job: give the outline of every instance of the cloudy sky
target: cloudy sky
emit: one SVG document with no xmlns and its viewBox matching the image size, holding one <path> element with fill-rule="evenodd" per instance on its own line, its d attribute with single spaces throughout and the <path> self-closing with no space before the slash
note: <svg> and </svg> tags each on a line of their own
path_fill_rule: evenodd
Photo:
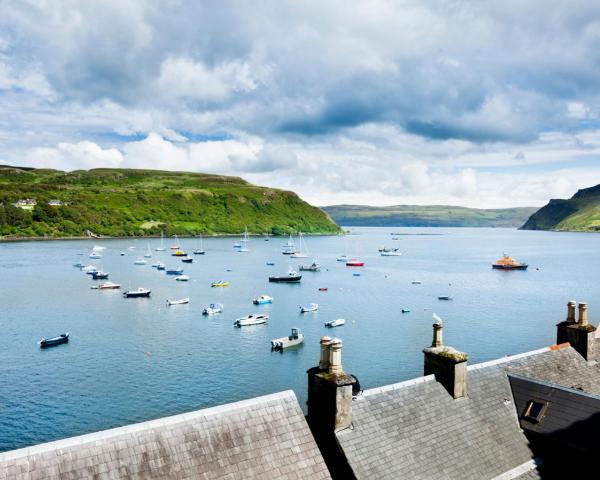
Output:
<svg viewBox="0 0 600 480">
<path fill-rule="evenodd" d="M 273 1 L 0 0 L 0 163 L 70 170 L 99 167 L 133 167 L 235 174 L 259 184 L 292 189 L 314 204 L 362 203 L 366 204 L 437 203 L 483 207 L 543 205 L 550 198 L 570 196 L 579 188 L 600 184 L 600 2 L 543 0 Z"/>
</svg>

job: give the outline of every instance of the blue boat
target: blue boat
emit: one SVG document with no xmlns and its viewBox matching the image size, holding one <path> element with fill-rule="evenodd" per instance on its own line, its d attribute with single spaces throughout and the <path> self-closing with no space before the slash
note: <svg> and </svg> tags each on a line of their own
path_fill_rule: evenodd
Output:
<svg viewBox="0 0 600 480">
<path fill-rule="evenodd" d="M 164 264 L 160 263 L 158 264 L 157 264 L 156 268 L 158 269 L 156 270 L 160 270 L 162 271 L 166 270 L 166 266 Z"/>
<path fill-rule="evenodd" d="M 48 338 L 43 338 L 39 341 L 40 348 L 45 348 L 54 346 L 59 345 L 64 343 L 68 343 L 69 339 L 69 332 L 54 337 Z"/>
<path fill-rule="evenodd" d="M 99 271 L 95 271 L 91 273 L 93 280 L 106 279 L 110 278 L 109 277 L 109 273 L 107 272 Z"/>
<path fill-rule="evenodd" d="M 166 270 L 166 274 L 169 275 L 182 275 L 183 273 L 183 269 L 181 268 L 177 269 L 172 269 Z"/>
</svg>

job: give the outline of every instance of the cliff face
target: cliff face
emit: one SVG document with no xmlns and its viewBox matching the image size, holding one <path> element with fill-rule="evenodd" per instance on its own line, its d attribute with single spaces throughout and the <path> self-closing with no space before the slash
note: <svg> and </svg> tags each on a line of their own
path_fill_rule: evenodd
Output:
<svg viewBox="0 0 600 480">
<path fill-rule="evenodd" d="M 535 230 L 576 231 L 600 231 L 600 185 L 579 190 L 569 200 L 559 199 L 553 199 L 546 205 L 532 215 L 522 227 L 522 229 Z"/>
<path fill-rule="evenodd" d="M 301 231 L 307 233 L 338 233 L 340 229 L 325 212 L 305 202 L 292 192 L 253 185 L 240 178 L 199 173 L 122 169 L 99 169 L 69 172 L 0 166 L 0 237 L 64 237 L 84 235 L 86 230 L 105 236 L 133 236 L 158 235 L 162 231 L 167 235 L 177 234 L 186 235 L 243 232 L 246 225 L 250 233 L 284 234 Z M 26 209 L 15 206 L 16 202 L 27 199 L 35 200 L 35 206 L 28 205 Z"/>
</svg>

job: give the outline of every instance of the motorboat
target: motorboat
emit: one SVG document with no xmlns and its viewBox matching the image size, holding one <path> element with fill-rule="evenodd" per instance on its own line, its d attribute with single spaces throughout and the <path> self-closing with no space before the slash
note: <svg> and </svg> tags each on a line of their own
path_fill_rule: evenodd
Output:
<svg viewBox="0 0 600 480">
<path fill-rule="evenodd" d="M 237 243 L 234 243 L 233 248 L 241 248 L 241 244 L 239 242 L 235 242 Z"/>
<path fill-rule="evenodd" d="M 320 270 L 321 266 L 320 264 L 315 261 L 312 261 L 314 262 L 310 265 L 300 265 L 299 268 L 300 271 L 310 271 L 315 272 Z"/>
<path fill-rule="evenodd" d="M 184 270 L 181 268 L 177 268 L 179 269 L 169 269 L 164 272 L 168 275 L 182 275 Z"/>
<path fill-rule="evenodd" d="M 184 263 L 193 263 L 193 258 L 189 257 L 185 257 L 187 258 L 182 258 L 181 262 L 182 261 Z"/>
<path fill-rule="evenodd" d="M 180 257 L 184 257 L 187 256 L 187 253 L 184 251 L 180 249 L 176 249 L 172 254 L 172 256 Z"/>
<path fill-rule="evenodd" d="M 208 307 L 204 308 L 203 312 L 203 315 L 212 315 L 222 313 L 224 307 L 223 304 L 217 303 L 211 303 Z"/>
<path fill-rule="evenodd" d="M 323 292 L 328 291 L 328 287 L 319 287 L 318 290 L 319 291 Z"/>
<path fill-rule="evenodd" d="M 178 281 L 182 282 L 186 282 L 190 280 L 190 276 L 186 275 L 178 275 L 180 276 L 176 276 L 175 280 Z"/>
<path fill-rule="evenodd" d="M 156 267 L 158 271 L 159 270 L 162 271 L 166 270 L 166 265 L 162 263 L 158 263 Z"/>
<path fill-rule="evenodd" d="M 301 281 L 302 275 L 294 271 L 290 268 L 287 275 L 279 276 L 269 276 L 269 282 L 282 283 L 297 283 Z"/>
<path fill-rule="evenodd" d="M 403 255 L 396 249 L 394 250 L 384 251 L 379 254 L 382 256 L 399 256 Z"/>
<path fill-rule="evenodd" d="M 414 285 L 419 285 L 423 283 L 419 280 L 413 280 L 411 283 Z"/>
<path fill-rule="evenodd" d="M 214 282 L 211 285 L 211 287 L 225 287 L 229 286 L 229 282 L 227 281 L 222 280 Z"/>
<path fill-rule="evenodd" d="M 39 344 L 40 348 L 46 348 L 59 345 L 64 343 L 68 343 L 70 334 L 68 331 L 67 333 L 61 334 L 54 337 L 47 338 L 43 338 L 38 342 Z"/>
<path fill-rule="evenodd" d="M 234 326 L 238 327 L 256 325 L 268 323 L 269 315 L 263 314 L 250 314 L 246 316 L 236 319 L 234 323 Z"/>
<path fill-rule="evenodd" d="M 110 273 L 99 270 L 98 270 L 91 273 L 93 280 L 107 279 L 109 278 L 109 274 Z"/>
<path fill-rule="evenodd" d="M 135 266 L 136 265 L 146 265 L 147 263 L 147 261 L 146 260 L 142 258 L 139 258 L 134 261 Z"/>
<path fill-rule="evenodd" d="M 152 263 L 151 267 L 156 268 L 161 264 L 158 262 L 153 264 Z"/>
<path fill-rule="evenodd" d="M 120 256 L 125 256 L 125 252 L 121 251 L 120 254 Z"/>
<path fill-rule="evenodd" d="M 341 326 L 345 324 L 345 319 L 340 319 L 342 318 L 334 320 L 327 322 L 325 322 L 325 326 L 330 328 L 337 327 Z"/>
<path fill-rule="evenodd" d="M 81 270 L 82 271 L 87 274 L 89 274 L 91 275 L 92 273 L 97 271 L 97 269 L 96 267 L 92 265 L 87 265 L 89 266 L 82 267 Z"/>
<path fill-rule="evenodd" d="M 496 261 L 492 266 L 493 269 L 510 270 L 525 270 L 528 268 L 528 264 L 519 262 L 513 258 L 503 253 L 503 257 Z"/>
<path fill-rule="evenodd" d="M 449 301 L 453 299 L 449 296 L 438 296 L 438 300 L 443 301 Z"/>
<path fill-rule="evenodd" d="M 266 262 L 266 265 L 269 266 L 273 266 L 276 264 L 273 262 Z"/>
<path fill-rule="evenodd" d="M 269 304 L 273 302 L 274 298 L 270 296 L 266 295 L 260 295 L 260 296 L 252 300 L 255 305 L 258 305 Z"/>
<path fill-rule="evenodd" d="M 302 344 L 304 340 L 304 336 L 298 328 L 292 328 L 290 336 L 275 339 L 271 340 L 271 346 L 272 350 L 281 350 L 292 347 Z"/>
<path fill-rule="evenodd" d="M 120 289 L 121 287 L 121 285 L 116 283 L 110 282 L 104 282 L 106 283 L 102 283 L 99 287 L 99 289 Z"/>
<path fill-rule="evenodd" d="M 362 267 L 365 265 L 364 261 L 363 261 L 356 259 L 346 260 L 346 266 L 351 267 Z"/>
<path fill-rule="evenodd" d="M 181 298 L 183 299 L 175 300 L 168 300 L 166 301 L 167 305 L 168 306 L 184 304 L 188 304 L 190 301 L 190 299 L 188 298 Z"/>
<path fill-rule="evenodd" d="M 99 253 L 95 251 L 93 251 L 89 256 L 90 259 L 101 259 L 102 257 L 103 256 Z"/>
<path fill-rule="evenodd" d="M 401 309 L 401 313 L 405 314 L 406 313 L 410 313 L 411 311 L 411 309 L 406 308 L 402 308 L 404 309 Z"/>
<path fill-rule="evenodd" d="M 142 287 L 140 287 L 136 290 L 131 290 L 123 293 L 124 298 L 135 298 L 146 297 L 150 297 L 151 291 Z"/>
<path fill-rule="evenodd" d="M 310 303 L 310 304 L 302 306 L 299 307 L 301 312 L 302 313 L 306 313 L 310 312 L 317 311 L 319 307 L 319 305 L 315 303 Z"/>
<path fill-rule="evenodd" d="M 347 262 L 348 258 L 347 255 L 343 255 L 339 256 L 336 260 L 339 262 Z"/>
</svg>

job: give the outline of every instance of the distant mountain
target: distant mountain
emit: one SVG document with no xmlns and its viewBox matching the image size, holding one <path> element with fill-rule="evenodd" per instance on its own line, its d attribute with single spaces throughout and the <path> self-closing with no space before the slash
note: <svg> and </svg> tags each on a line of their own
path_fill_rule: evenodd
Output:
<svg viewBox="0 0 600 480">
<path fill-rule="evenodd" d="M 536 207 L 523 207 L 504 209 L 477 209 L 453 206 L 435 205 L 428 206 L 408 205 L 400 205 L 384 207 L 377 207 L 358 205 L 338 205 L 332 206 L 320 207 L 328 213 L 337 224 L 345 226 L 400 226 L 423 227 L 497 227 L 518 228 L 536 211 Z"/>
<path fill-rule="evenodd" d="M 0 237 L 75 237 L 85 235 L 87 231 L 104 236 L 139 236 L 165 234 L 193 235 L 200 234 L 241 233 L 246 225 L 250 233 L 284 234 L 301 231 L 308 233 L 338 233 L 342 230 L 320 209 L 308 204 L 292 192 L 253 185 L 238 177 L 182 172 L 124 169 L 98 169 L 67 172 L 55 170 L 0 166 Z"/>
<path fill-rule="evenodd" d="M 584 189 L 582 189 L 576 192 L 571 199 L 553 199 L 546 205 L 533 214 L 522 227 L 523 229 L 534 230 L 577 231 L 600 231 L 600 185 Z"/>
</svg>

